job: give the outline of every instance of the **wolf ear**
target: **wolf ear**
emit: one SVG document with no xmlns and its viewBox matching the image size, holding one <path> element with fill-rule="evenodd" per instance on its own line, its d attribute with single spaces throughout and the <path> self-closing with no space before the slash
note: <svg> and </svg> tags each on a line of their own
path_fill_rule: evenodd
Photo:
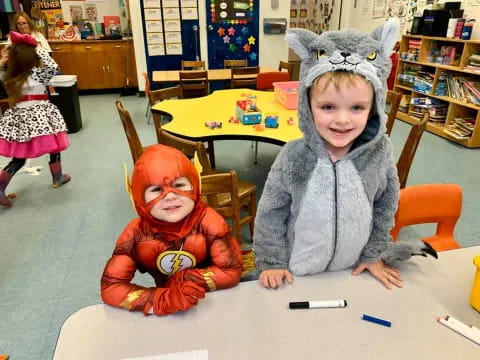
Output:
<svg viewBox="0 0 480 360">
<path fill-rule="evenodd" d="M 398 18 L 391 18 L 385 23 L 374 30 L 371 35 L 372 38 L 379 41 L 381 44 L 381 51 L 389 56 L 396 42 L 399 38 L 400 23 Z"/>
<path fill-rule="evenodd" d="M 286 42 L 288 43 L 289 47 L 293 49 L 298 56 L 303 60 L 309 57 L 311 52 L 310 51 L 310 45 L 314 40 L 318 38 L 318 35 L 308 30 L 302 29 L 289 29 L 285 38 Z"/>
</svg>

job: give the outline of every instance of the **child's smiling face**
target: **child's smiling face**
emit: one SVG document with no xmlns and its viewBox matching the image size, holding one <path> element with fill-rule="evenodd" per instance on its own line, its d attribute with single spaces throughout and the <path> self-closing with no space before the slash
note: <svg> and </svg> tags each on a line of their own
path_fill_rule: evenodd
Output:
<svg viewBox="0 0 480 360">
<path fill-rule="evenodd" d="M 194 207 L 194 201 L 188 197 L 181 195 L 182 192 L 188 193 L 193 191 L 193 187 L 187 177 L 178 177 L 171 182 L 170 187 L 177 191 L 173 191 L 172 190 L 159 185 L 150 185 L 145 191 L 145 202 L 148 203 L 160 196 L 161 198 L 152 208 L 150 213 L 155 218 L 162 221 L 173 223 L 179 222 L 191 213 Z"/>
<path fill-rule="evenodd" d="M 352 81 L 340 79 L 337 83 L 327 77 L 322 77 L 310 88 L 310 105 L 316 129 L 326 143 L 327 149 L 332 161 L 336 161 L 347 154 L 354 141 L 364 130 L 368 121 L 373 103 L 373 89 L 371 84 L 361 77 L 357 77 Z"/>
</svg>

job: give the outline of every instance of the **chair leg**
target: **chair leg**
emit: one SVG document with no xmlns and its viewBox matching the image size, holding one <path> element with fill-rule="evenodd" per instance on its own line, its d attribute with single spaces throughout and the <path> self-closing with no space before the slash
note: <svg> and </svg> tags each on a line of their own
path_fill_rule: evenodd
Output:
<svg viewBox="0 0 480 360">
<path fill-rule="evenodd" d="M 147 124 L 150 124 L 150 120 L 152 116 L 152 114 L 150 110 L 147 117 Z"/>
<path fill-rule="evenodd" d="M 208 146 L 207 151 L 212 169 L 215 169 L 216 165 L 215 164 L 215 157 L 214 148 L 214 144 L 213 140 L 208 140 L 207 142 Z"/>
<path fill-rule="evenodd" d="M 256 207 L 257 209 L 256 200 L 256 195 L 255 191 L 253 191 L 250 196 L 250 200 L 248 204 L 248 212 L 251 217 L 251 220 L 249 225 L 251 238 L 253 241 L 254 227 L 255 220 L 256 214 Z"/>
<path fill-rule="evenodd" d="M 150 104 L 147 98 L 147 105 L 146 109 L 145 116 L 148 116 L 150 112 Z"/>
<path fill-rule="evenodd" d="M 255 142 L 255 147 L 254 164 L 257 165 L 258 163 L 258 141 Z"/>
</svg>

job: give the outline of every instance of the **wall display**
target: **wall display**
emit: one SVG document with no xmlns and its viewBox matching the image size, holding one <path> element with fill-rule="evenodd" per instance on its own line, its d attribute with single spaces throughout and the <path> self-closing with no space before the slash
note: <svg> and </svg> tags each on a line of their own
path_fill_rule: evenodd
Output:
<svg viewBox="0 0 480 360">
<path fill-rule="evenodd" d="M 386 7 L 386 0 L 374 0 L 373 3 L 372 19 L 373 18 L 378 18 L 385 17 Z"/>
<path fill-rule="evenodd" d="M 180 19 L 180 11 L 178 7 L 174 8 L 163 8 L 163 18 L 167 20 L 176 19 Z"/>
<path fill-rule="evenodd" d="M 147 33 L 147 44 L 164 44 L 163 33 Z"/>
<path fill-rule="evenodd" d="M 97 22 L 98 15 L 97 10 L 96 4 L 86 4 L 84 5 L 85 15 L 85 19 L 92 22 Z"/>
<path fill-rule="evenodd" d="M 172 43 L 180 43 L 181 45 L 182 40 L 181 36 L 181 32 L 165 32 L 165 41 L 167 44 Z"/>
<path fill-rule="evenodd" d="M 163 8 L 167 8 L 171 7 L 178 8 L 179 5 L 178 0 L 162 0 L 162 6 Z"/>
<path fill-rule="evenodd" d="M 167 43 L 166 46 L 166 54 L 169 55 L 182 55 L 182 44 L 180 43 Z"/>
<path fill-rule="evenodd" d="M 253 20 L 253 6 L 254 0 L 210 0 L 211 4 L 210 11 L 210 19 L 212 23 L 244 24 Z"/>
<path fill-rule="evenodd" d="M 70 13 L 72 21 L 72 22 L 84 20 L 83 9 L 81 5 L 71 5 L 70 8 Z"/>
<path fill-rule="evenodd" d="M 145 19 L 146 20 L 160 20 L 162 19 L 162 15 L 161 10 L 160 8 L 157 9 L 151 8 L 149 9 L 145 9 L 144 13 Z"/>
<path fill-rule="evenodd" d="M 181 7 L 189 7 L 187 8 L 193 7 L 197 8 L 197 0 L 181 0 Z"/>
<path fill-rule="evenodd" d="M 149 57 L 150 56 L 164 56 L 165 54 L 165 49 L 163 44 L 154 44 L 152 45 L 148 45 L 147 48 Z"/>
<path fill-rule="evenodd" d="M 316 33 L 321 33 L 329 30 L 335 2 L 340 0 L 290 0 L 290 28 L 304 28 L 312 31 Z"/>
<path fill-rule="evenodd" d="M 154 21 L 147 21 L 145 22 L 146 28 L 146 32 L 163 32 L 163 28 L 162 21 L 156 20 Z"/>
<path fill-rule="evenodd" d="M 197 20 L 198 18 L 198 10 L 195 6 L 195 8 L 186 7 L 182 7 L 181 10 L 181 14 L 182 20 Z"/>
<path fill-rule="evenodd" d="M 181 24 L 180 20 L 165 20 L 164 23 L 164 28 L 165 32 L 176 31 L 181 31 Z"/>
<path fill-rule="evenodd" d="M 144 8 L 159 8 L 161 7 L 160 2 L 162 0 L 144 0 L 143 3 Z"/>
</svg>

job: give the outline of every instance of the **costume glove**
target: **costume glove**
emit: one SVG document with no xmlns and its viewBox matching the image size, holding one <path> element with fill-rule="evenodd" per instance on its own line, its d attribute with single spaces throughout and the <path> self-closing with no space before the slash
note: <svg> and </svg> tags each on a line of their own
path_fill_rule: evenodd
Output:
<svg viewBox="0 0 480 360">
<path fill-rule="evenodd" d="M 198 303 L 199 299 L 203 299 L 205 296 L 205 290 L 200 286 L 190 281 L 184 282 L 173 282 L 167 289 L 158 289 L 155 294 L 154 298 L 153 309 L 154 314 L 160 315 L 164 315 L 187 310 L 194 306 Z"/>
</svg>

